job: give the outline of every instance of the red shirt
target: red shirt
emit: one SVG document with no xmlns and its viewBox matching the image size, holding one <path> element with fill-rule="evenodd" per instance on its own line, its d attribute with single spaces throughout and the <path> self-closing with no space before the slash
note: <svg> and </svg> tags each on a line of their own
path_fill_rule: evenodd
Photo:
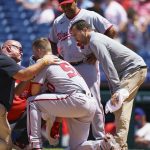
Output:
<svg viewBox="0 0 150 150">
<path fill-rule="evenodd" d="M 13 103 L 10 110 L 9 109 L 8 115 L 7 117 L 9 122 L 12 122 L 17 120 L 18 119 L 19 119 L 26 109 L 27 102 L 26 101 L 27 98 L 30 90 L 29 91 L 29 87 L 27 87 L 27 88 L 20 96 L 16 95 L 14 96 Z M 15 82 L 19 83 L 18 81 Z"/>
</svg>

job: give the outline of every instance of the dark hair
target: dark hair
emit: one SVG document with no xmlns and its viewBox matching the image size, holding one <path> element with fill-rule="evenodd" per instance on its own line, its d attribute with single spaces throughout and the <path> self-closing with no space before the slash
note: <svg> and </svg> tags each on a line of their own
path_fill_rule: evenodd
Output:
<svg viewBox="0 0 150 150">
<path fill-rule="evenodd" d="M 72 24 L 71 28 L 70 29 L 71 31 L 73 27 L 74 29 L 74 27 L 78 30 L 83 30 L 83 28 L 92 29 L 92 26 L 84 20 L 80 20 Z"/>
</svg>

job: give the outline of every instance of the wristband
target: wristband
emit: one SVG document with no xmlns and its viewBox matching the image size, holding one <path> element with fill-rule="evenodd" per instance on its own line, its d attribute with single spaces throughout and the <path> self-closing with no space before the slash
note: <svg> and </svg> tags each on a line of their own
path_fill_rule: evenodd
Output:
<svg viewBox="0 0 150 150">
<path fill-rule="evenodd" d="M 42 59 L 43 63 L 44 61 L 44 65 L 49 65 L 49 61 L 43 58 Z"/>
</svg>

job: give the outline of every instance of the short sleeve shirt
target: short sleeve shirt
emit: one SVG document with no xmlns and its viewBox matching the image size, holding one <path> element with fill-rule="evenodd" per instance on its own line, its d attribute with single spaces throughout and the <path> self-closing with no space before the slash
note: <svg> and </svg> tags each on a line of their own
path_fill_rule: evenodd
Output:
<svg viewBox="0 0 150 150">
<path fill-rule="evenodd" d="M 4 105 L 6 107 L 7 111 L 10 109 L 11 105 L 13 100 L 14 92 L 15 79 L 13 79 L 13 75 L 17 73 L 18 71 L 22 69 L 14 60 L 5 55 L 0 55 L 0 103 Z"/>
</svg>

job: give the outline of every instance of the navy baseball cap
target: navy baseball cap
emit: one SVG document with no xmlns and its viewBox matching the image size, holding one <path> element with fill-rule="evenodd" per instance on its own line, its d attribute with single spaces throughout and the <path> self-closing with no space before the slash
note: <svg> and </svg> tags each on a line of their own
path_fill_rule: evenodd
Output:
<svg viewBox="0 0 150 150">
<path fill-rule="evenodd" d="M 59 0 L 59 5 L 68 4 L 69 3 L 73 3 L 75 1 L 73 0 Z"/>
<path fill-rule="evenodd" d="M 135 115 L 142 116 L 146 115 L 145 114 L 144 110 L 140 108 L 136 108 L 135 111 Z"/>
</svg>

